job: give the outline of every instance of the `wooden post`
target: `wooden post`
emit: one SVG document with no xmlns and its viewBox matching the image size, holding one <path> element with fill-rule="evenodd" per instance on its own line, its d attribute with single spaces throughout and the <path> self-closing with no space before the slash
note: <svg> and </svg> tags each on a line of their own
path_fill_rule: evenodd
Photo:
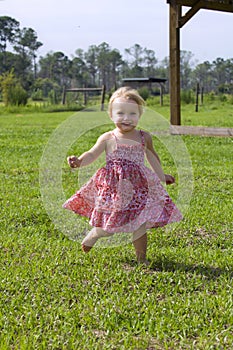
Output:
<svg viewBox="0 0 233 350">
<path fill-rule="evenodd" d="M 62 100 L 62 104 L 65 105 L 66 95 L 66 89 L 64 85 L 63 89 Z"/>
<path fill-rule="evenodd" d="M 197 83 L 196 90 L 196 104 L 195 111 L 198 112 L 198 107 L 199 97 L 198 99 L 199 93 L 199 83 Z"/>
<path fill-rule="evenodd" d="M 160 106 L 163 106 L 163 87 L 162 83 L 158 84 L 160 85 Z"/>
<path fill-rule="evenodd" d="M 104 104 L 105 98 L 106 86 L 104 85 L 102 85 L 101 101 L 101 111 L 104 111 Z"/>
<path fill-rule="evenodd" d="M 180 108 L 180 31 L 178 21 L 181 15 L 181 6 L 170 0 L 170 121 L 172 125 L 181 125 Z"/>
<path fill-rule="evenodd" d="M 85 84 L 83 89 L 84 93 L 84 104 L 86 107 L 87 103 L 87 95 L 86 86 Z"/>
</svg>

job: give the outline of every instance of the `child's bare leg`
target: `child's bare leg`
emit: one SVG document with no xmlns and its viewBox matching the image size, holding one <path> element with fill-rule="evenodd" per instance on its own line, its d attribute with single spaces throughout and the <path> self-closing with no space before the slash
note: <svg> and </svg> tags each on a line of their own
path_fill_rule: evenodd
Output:
<svg viewBox="0 0 233 350">
<path fill-rule="evenodd" d="M 98 227 L 94 227 L 87 235 L 83 240 L 81 244 L 82 244 L 82 249 L 85 253 L 89 252 L 94 245 L 97 241 L 98 239 L 102 237 L 111 236 L 112 234 L 105 231 L 102 228 Z"/>
<path fill-rule="evenodd" d="M 137 259 L 138 262 L 140 262 L 148 264 L 148 262 L 146 258 L 147 246 L 147 236 L 145 224 L 143 224 L 140 228 L 133 233 L 133 244 L 134 246 Z"/>
</svg>

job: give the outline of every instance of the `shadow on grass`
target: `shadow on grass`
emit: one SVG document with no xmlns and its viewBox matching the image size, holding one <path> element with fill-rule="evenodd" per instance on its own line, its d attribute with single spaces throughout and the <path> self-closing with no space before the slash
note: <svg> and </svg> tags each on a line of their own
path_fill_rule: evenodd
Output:
<svg viewBox="0 0 233 350">
<path fill-rule="evenodd" d="M 200 265 L 194 264 L 187 264 L 174 261 L 168 259 L 164 260 L 159 259 L 157 260 L 152 262 L 150 266 L 150 269 L 157 271 L 175 272 L 176 271 L 193 273 L 194 274 L 205 276 L 206 278 L 213 279 L 217 278 L 223 275 L 227 276 L 231 278 L 233 277 L 233 270 L 229 270 L 222 268 L 199 264 Z"/>
<path fill-rule="evenodd" d="M 204 276 L 208 279 L 216 279 L 220 277 L 220 276 L 224 276 L 229 278 L 233 278 L 233 269 L 231 268 L 227 269 L 205 265 L 199 264 L 189 264 L 177 262 L 173 260 L 165 259 L 166 258 L 160 259 L 162 258 L 152 261 L 150 261 L 150 265 L 145 268 L 150 272 L 183 272 Z M 135 261 L 134 263 L 131 261 L 126 262 L 131 266 L 135 265 Z"/>
</svg>

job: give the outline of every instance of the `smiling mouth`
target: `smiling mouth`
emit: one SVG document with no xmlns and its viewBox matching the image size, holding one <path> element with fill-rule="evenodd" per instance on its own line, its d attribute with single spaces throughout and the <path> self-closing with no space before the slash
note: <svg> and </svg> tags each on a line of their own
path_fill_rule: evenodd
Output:
<svg viewBox="0 0 233 350">
<path fill-rule="evenodd" d="M 126 123 L 124 122 L 120 124 L 123 124 L 121 125 L 131 126 L 133 124 L 131 123 Z"/>
</svg>

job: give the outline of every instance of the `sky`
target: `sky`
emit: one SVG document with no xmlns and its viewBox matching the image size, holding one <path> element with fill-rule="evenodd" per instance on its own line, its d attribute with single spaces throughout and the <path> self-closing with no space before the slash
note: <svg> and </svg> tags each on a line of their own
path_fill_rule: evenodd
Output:
<svg viewBox="0 0 233 350">
<path fill-rule="evenodd" d="M 61 51 L 71 58 L 75 56 L 76 48 L 86 51 L 90 45 L 98 45 L 105 41 L 113 49 L 118 49 L 125 58 L 124 50 L 137 44 L 141 46 L 155 51 L 155 55 L 160 61 L 169 55 L 169 6 L 166 0 L 77 0 L 0 0 L 0 16 L 9 16 L 20 22 L 20 28 L 26 27 L 34 29 L 37 34 L 38 40 L 44 44 L 38 51 L 38 56 L 44 56 L 49 52 Z M 205 10 L 200 10 L 181 30 L 181 50 L 191 51 L 196 64 L 206 61 L 212 62 L 219 57 L 226 59 L 233 58 L 233 47 L 231 38 L 233 31 L 233 13 Z M 184 7 L 184 13 L 188 10 Z"/>
</svg>

